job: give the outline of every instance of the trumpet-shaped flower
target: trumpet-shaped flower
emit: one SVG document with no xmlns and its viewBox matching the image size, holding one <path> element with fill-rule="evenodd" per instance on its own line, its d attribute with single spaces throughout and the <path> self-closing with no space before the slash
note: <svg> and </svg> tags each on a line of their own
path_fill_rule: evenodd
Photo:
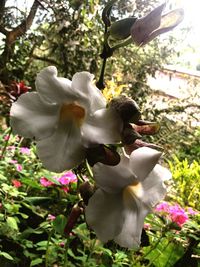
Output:
<svg viewBox="0 0 200 267">
<path fill-rule="evenodd" d="M 163 10 L 165 6 L 165 4 L 163 4 L 156 8 L 147 15 L 146 16 L 139 19 L 134 23 L 131 29 L 131 32 L 132 38 L 135 44 L 139 46 L 142 46 L 146 44 L 161 34 L 169 31 L 176 27 L 183 19 L 184 15 L 184 13 L 183 9 L 176 9 L 162 15 Z"/>
<path fill-rule="evenodd" d="M 60 172 L 74 167 L 84 159 L 85 155 L 85 149 L 91 145 L 102 143 L 114 143 L 120 141 L 121 121 L 111 109 L 106 109 L 106 101 L 101 92 L 95 86 L 92 81 L 94 76 L 87 72 L 76 73 L 73 77 L 71 81 L 65 78 L 57 77 L 57 69 L 53 65 L 44 69 L 37 75 L 36 82 L 36 88 L 37 92 L 32 92 L 21 95 L 17 101 L 11 106 L 11 125 L 14 132 L 27 138 L 34 138 L 36 141 L 38 154 L 45 167 L 51 171 Z"/>
<path fill-rule="evenodd" d="M 139 246 L 140 242 L 140 239 L 145 217 L 152 209 L 164 196 L 166 192 L 164 181 L 171 178 L 171 174 L 168 170 L 157 163 L 161 155 L 161 153 L 153 149 L 145 147 L 143 147 L 133 151 L 129 157 L 123 156 L 119 164 L 113 167 L 103 165 L 99 163 L 94 166 L 94 178 L 97 184 L 98 188 L 94 194 L 90 199 L 85 211 L 87 224 L 96 232 L 98 238 L 103 242 L 114 239 L 120 246 L 130 248 Z"/>
</svg>

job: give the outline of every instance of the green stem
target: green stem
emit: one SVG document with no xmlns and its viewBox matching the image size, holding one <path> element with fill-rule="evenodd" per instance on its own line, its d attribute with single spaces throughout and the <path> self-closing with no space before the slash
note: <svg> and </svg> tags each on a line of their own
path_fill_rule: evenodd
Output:
<svg viewBox="0 0 200 267">
<path fill-rule="evenodd" d="M 118 44 L 111 48 L 112 52 L 113 52 L 117 49 L 128 45 L 132 43 L 133 41 L 132 42 L 132 37 L 129 37 L 129 38 L 125 40 L 125 41 Z"/>
<path fill-rule="evenodd" d="M 101 70 L 100 76 L 98 82 L 96 84 L 97 88 L 101 90 L 103 90 L 105 88 L 104 81 L 105 68 L 106 66 L 107 57 L 103 58 L 103 60 Z"/>
<path fill-rule="evenodd" d="M 87 256 L 86 261 L 87 262 L 92 255 L 95 247 L 96 242 L 96 238 L 95 238 L 92 243 L 90 247 L 90 250 L 88 251 L 90 251 Z"/>
<path fill-rule="evenodd" d="M 88 173 L 91 179 L 92 178 L 93 180 L 93 174 L 91 169 L 87 161 L 86 162 L 86 166 Z"/>
<path fill-rule="evenodd" d="M 0 158 L 0 161 L 2 159 L 6 150 L 8 143 L 9 142 L 12 131 L 12 130 L 10 127 L 8 131 L 8 136 L 7 140 L 6 140 L 3 148 L 2 151 Z"/>
<path fill-rule="evenodd" d="M 65 246 L 64 259 L 64 263 L 63 267 L 68 267 L 68 246 L 69 248 L 68 243 L 68 237 L 65 242 Z"/>
<path fill-rule="evenodd" d="M 47 244 L 45 258 L 45 267 L 48 267 L 48 262 L 49 248 L 50 241 L 53 233 L 53 232 L 52 230 L 49 234 Z"/>
</svg>

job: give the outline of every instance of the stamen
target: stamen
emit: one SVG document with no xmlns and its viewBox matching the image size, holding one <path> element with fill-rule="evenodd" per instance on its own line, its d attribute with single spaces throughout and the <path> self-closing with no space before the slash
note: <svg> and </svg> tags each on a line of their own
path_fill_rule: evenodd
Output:
<svg viewBox="0 0 200 267">
<path fill-rule="evenodd" d="M 143 191 L 142 185 L 141 183 L 136 181 L 132 184 L 124 188 L 123 193 L 123 199 L 126 204 L 131 204 L 131 202 L 136 196 L 136 198 L 140 198 L 142 197 L 144 192 Z"/>
<path fill-rule="evenodd" d="M 85 115 L 85 109 L 81 106 L 75 103 L 70 103 L 72 104 L 63 104 L 60 111 L 60 121 L 63 123 L 67 122 L 65 121 L 73 120 L 80 126 L 82 123 L 84 119 Z"/>
</svg>

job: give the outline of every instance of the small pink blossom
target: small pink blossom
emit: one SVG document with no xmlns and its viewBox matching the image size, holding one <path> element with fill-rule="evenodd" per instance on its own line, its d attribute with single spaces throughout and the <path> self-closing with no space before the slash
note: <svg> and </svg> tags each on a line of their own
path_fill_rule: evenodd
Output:
<svg viewBox="0 0 200 267">
<path fill-rule="evenodd" d="M 156 211 L 163 212 L 168 212 L 170 206 L 169 203 L 165 202 L 162 202 L 158 204 L 155 208 Z"/>
<path fill-rule="evenodd" d="M 10 160 L 9 163 L 13 164 L 17 164 L 19 162 L 16 160 Z"/>
<path fill-rule="evenodd" d="M 5 135 L 4 138 L 5 141 L 8 141 L 10 139 L 10 135 Z"/>
<path fill-rule="evenodd" d="M 169 213 L 172 221 L 178 224 L 180 227 L 189 219 L 188 216 L 183 208 L 182 208 L 177 204 L 175 205 L 170 207 L 169 209 Z"/>
<path fill-rule="evenodd" d="M 179 204 L 171 205 L 167 202 L 163 202 L 159 204 L 158 204 L 155 209 L 156 211 L 165 213 L 170 220 L 175 223 L 179 226 L 181 227 L 189 218 L 185 210 L 178 205 Z"/>
<path fill-rule="evenodd" d="M 58 181 L 63 185 L 68 185 L 70 183 L 70 179 L 69 181 L 68 177 L 62 176 L 58 178 L 57 177 L 57 181 Z"/>
<path fill-rule="evenodd" d="M 22 186 L 22 184 L 19 180 L 15 179 L 12 179 L 12 183 L 14 187 L 18 188 Z"/>
<path fill-rule="evenodd" d="M 28 155 L 30 155 L 30 149 L 26 147 L 21 147 L 20 149 L 20 153 Z"/>
<path fill-rule="evenodd" d="M 50 181 L 46 178 L 45 177 L 41 177 L 40 180 L 41 185 L 45 186 L 43 187 L 48 187 L 56 184 L 54 184 L 54 183 Z"/>
<path fill-rule="evenodd" d="M 149 230 L 151 228 L 151 224 L 149 223 L 144 223 L 144 226 L 143 226 L 145 230 Z"/>
<path fill-rule="evenodd" d="M 55 178 L 63 185 L 69 185 L 67 184 L 72 183 L 77 182 L 77 178 L 75 174 L 71 171 L 69 171 L 67 172 L 60 177 L 59 178 Z"/>
<path fill-rule="evenodd" d="M 57 216 L 51 215 L 53 214 L 48 214 L 47 219 L 47 220 L 52 221 L 54 221 L 56 217 Z"/>
<path fill-rule="evenodd" d="M 20 164 L 16 164 L 16 170 L 19 172 L 21 172 L 23 169 L 22 165 Z"/>
</svg>

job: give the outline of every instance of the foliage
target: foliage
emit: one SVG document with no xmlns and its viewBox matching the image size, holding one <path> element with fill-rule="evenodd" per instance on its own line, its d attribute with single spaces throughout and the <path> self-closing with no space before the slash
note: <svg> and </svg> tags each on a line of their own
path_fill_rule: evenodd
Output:
<svg viewBox="0 0 200 267">
<path fill-rule="evenodd" d="M 199 210 L 200 208 L 199 201 L 200 203 L 200 184 L 198 183 L 200 174 L 200 166 L 199 161 L 195 161 L 195 160 L 190 164 L 187 159 L 185 159 L 181 161 L 175 156 L 174 155 L 173 161 L 169 161 L 169 165 L 173 175 L 173 179 L 174 183 L 173 186 L 173 190 L 177 192 L 176 194 L 172 194 L 172 198 L 176 200 L 178 202 L 183 205 L 190 206 L 194 207 Z"/>
<path fill-rule="evenodd" d="M 35 266 L 41 267 L 54 266 L 78 266 L 123 267 L 127 266 L 136 267 L 150 266 L 161 267 L 180 267 L 186 262 L 191 266 L 197 266 L 197 259 L 200 252 L 199 241 L 199 214 L 192 215 L 188 214 L 189 220 L 181 227 L 171 222 L 165 214 L 149 215 L 146 220 L 147 227 L 143 231 L 141 248 L 137 250 L 124 250 L 112 242 L 103 245 L 87 226 L 82 213 L 84 206 L 79 190 L 81 183 L 88 180 L 93 183 L 89 166 L 82 165 L 73 170 L 79 180 L 66 186 L 57 180 L 64 174 L 55 174 L 44 169 L 36 154 L 35 144 L 18 136 L 13 136 L 9 127 L 9 110 L 12 103 L 19 95 L 15 99 L 11 93 L 13 81 L 18 83 L 22 80 L 34 90 L 34 84 L 36 73 L 42 68 L 48 65 L 55 65 L 63 76 L 71 78 L 76 71 L 89 70 L 97 77 L 101 70 L 101 61 L 99 56 L 102 52 L 103 34 L 103 24 L 101 20 L 101 12 L 107 1 L 92 0 L 88 1 L 45 1 L 41 2 L 35 24 L 32 30 L 17 38 L 9 51 L 9 56 L 5 58 L 6 46 L 6 37 L 0 48 L 0 56 L 1 66 L 0 73 L 1 89 L 0 104 L 2 118 L 0 143 L 1 145 L 0 188 L 0 266 L 18 266 L 22 267 Z M 108 58 L 105 75 L 106 85 L 104 93 L 108 100 L 120 94 L 126 94 L 135 99 L 142 109 L 143 117 L 158 121 L 164 126 L 160 134 L 156 136 L 144 137 L 148 140 L 164 147 L 174 179 L 169 196 L 169 201 L 178 203 L 187 211 L 189 206 L 199 210 L 199 177 L 200 173 L 199 160 L 199 130 L 189 129 L 170 120 L 167 116 L 172 110 L 159 111 L 155 109 L 152 99 L 148 102 L 149 88 L 146 83 L 148 75 L 154 75 L 163 63 L 168 63 L 173 52 L 176 42 L 174 38 L 170 37 L 170 44 L 164 38 L 162 44 L 155 40 L 152 44 L 139 50 L 134 45 L 127 47 L 122 47 L 114 52 L 112 57 Z M 140 15 L 149 11 L 156 1 L 135 1 L 135 6 L 126 4 L 131 1 L 121 1 L 113 6 L 112 21 L 131 15 Z M 19 10 L 17 18 L 11 15 L 17 7 L 6 7 L 4 15 L 0 20 L 7 29 L 11 30 L 23 20 L 26 14 Z M 69 227 L 74 215 L 78 211 L 77 220 Z M 45 178 L 49 185 L 43 185 L 40 178 Z M 176 156 L 172 155 L 171 151 L 176 151 Z"/>
</svg>

